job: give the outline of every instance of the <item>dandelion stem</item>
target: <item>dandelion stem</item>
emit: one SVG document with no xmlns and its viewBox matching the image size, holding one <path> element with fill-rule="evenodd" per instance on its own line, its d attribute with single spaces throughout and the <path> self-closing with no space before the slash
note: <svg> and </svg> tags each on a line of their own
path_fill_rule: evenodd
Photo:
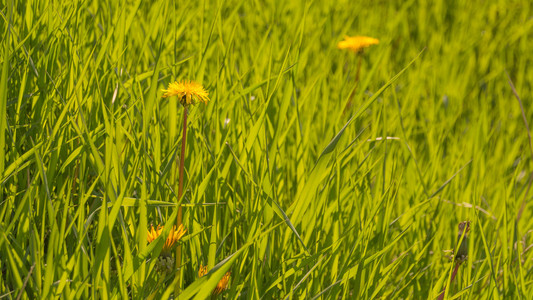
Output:
<svg viewBox="0 0 533 300">
<path fill-rule="evenodd" d="M 450 285 L 454 280 L 457 274 L 459 267 L 461 263 L 462 262 L 457 262 L 451 277 L 450 281 Z M 445 295 L 446 289 L 446 285 L 443 290 L 439 296 L 438 300 L 443 300 Z"/>
<path fill-rule="evenodd" d="M 164 283 L 165 278 L 165 274 L 164 274 L 160 276 L 160 278 L 157 283 L 153 293 L 148 296 L 147 300 L 153 300 L 158 293 L 159 291 L 160 286 Z"/>
<path fill-rule="evenodd" d="M 186 145 L 187 116 L 188 113 L 187 106 L 184 106 L 183 130 L 180 159 L 179 170 L 178 200 L 179 202 L 178 208 L 177 221 L 177 229 L 182 223 L 182 209 L 181 204 L 183 193 L 184 169 L 184 161 Z M 181 244 L 178 244 L 176 251 L 176 267 L 177 271 L 176 275 L 177 277 L 177 281 L 175 289 L 175 298 L 177 299 L 180 292 L 181 287 L 182 283 L 181 268 L 181 263 L 182 249 Z"/>
<path fill-rule="evenodd" d="M 355 89 L 357 88 L 360 76 L 360 72 L 362 61 L 362 55 L 363 57 L 362 51 L 360 52 L 358 56 L 359 56 L 358 65 L 356 73 L 355 84 L 356 88 L 355 86 L 354 92 L 355 94 Z"/>
<path fill-rule="evenodd" d="M 358 85 L 360 76 L 360 72 L 362 61 L 362 57 L 363 55 L 361 50 L 358 54 L 359 60 L 358 58 L 358 63 L 356 73 L 355 81 L 355 85 L 351 93 L 350 94 L 349 99 L 344 109 L 344 112 L 346 112 L 352 107 L 353 103 L 353 98 L 356 92 Z"/>
</svg>

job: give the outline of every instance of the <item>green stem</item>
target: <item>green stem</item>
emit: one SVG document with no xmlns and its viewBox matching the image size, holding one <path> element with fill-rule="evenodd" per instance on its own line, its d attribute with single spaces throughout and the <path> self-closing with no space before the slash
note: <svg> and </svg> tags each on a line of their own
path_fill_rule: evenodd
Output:
<svg viewBox="0 0 533 300">
<path fill-rule="evenodd" d="M 187 118 L 188 111 L 186 106 L 184 106 L 183 131 L 181 147 L 180 161 L 179 168 L 179 175 L 178 198 L 178 207 L 177 222 L 176 224 L 178 229 L 182 224 L 182 209 L 181 204 L 183 192 L 184 170 L 184 161 L 186 145 Z M 181 266 L 182 249 L 181 244 L 178 244 L 176 251 L 176 274 L 177 280 L 175 288 L 175 298 L 177 299 L 182 285 Z"/>
</svg>

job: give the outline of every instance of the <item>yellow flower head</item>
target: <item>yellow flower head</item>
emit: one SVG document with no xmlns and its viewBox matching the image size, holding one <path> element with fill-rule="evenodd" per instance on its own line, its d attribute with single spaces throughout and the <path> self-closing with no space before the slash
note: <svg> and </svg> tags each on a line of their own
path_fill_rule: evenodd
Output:
<svg viewBox="0 0 533 300">
<path fill-rule="evenodd" d="M 358 52 L 370 46 L 375 44 L 379 44 L 379 40 L 374 38 L 362 36 L 356 36 L 352 37 L 346 36 L 344 40 L 339 42 L 337 46 L 340 49 L 347 49 L 356 52 Z"/>
<path fill-rule="evenodd" d="M 212 293 L 214 295 L 218 295 L 228 288 L 231 272 L 227 272 L 223 277 L 218 283 L 215 289 Z"/>
<path fill-rule="evenodd" d="M 208 267 L 206 266 L 202 266 L 201 263 L 199 268 L 198 275 L 200 277 L 201 277 L 205 275 L 205 273 L 206 275 L 208 271 Z"/>
<path fill-rule="evenodd" d="M 213 291 L 211 295 L 216 296 L 220 294 L 226 289 L 228 288 L 229 280 L 230 280 L 231 272 L 228 271 L 222 278 L 218 283 L 215 289 Z M 198 273 L 198 276 L 201 277 L 208 273 L 208 269 L 207 266 L 204 266 L 200 265 Z"/>
<path fill-rule="evenodd" d="M 175 226 L 172 228 L 166 240 L 162 250 L 162 253 L 169 253 L 173 246 L 185 235 L 186 231 L 186 229 L 182 226 L 184 225 L 180 225 L 177 230 Z M 160 225 L 157 226 L 157 229 L 154 229 L 153 225 L 151 225 L 151 230 L 148 230 L 148 234 L 147 239 L 150 244 L 153 241 L 160 235 L 163 230 L 162 226 Z"/>
<path fill-rule="evenodd" d="M 202 85 L 198 83 L 193 81 L 186 81 L 174 82 L 169 84 L 167 90 L 163 89 L 163 98 L 175 96 L 178 96 L 178 99 L 183 106 L 187 106 L 191 104 L 195 105 L 198 102 L 204 102 L 206 105 L 210 99 L 208 98 L 208 94 L 205 90 Z"/>
</svg>

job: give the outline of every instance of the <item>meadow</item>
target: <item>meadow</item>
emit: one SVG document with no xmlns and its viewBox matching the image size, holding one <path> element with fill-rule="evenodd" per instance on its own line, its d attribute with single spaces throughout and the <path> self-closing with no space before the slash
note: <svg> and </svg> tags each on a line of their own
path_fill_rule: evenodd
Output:
<svg viewBox="0 0 533 300">
<path fill-rule="evenodd" d="M 16 299 L 194 299 L 530 299 L 533 294 L 533 149 L 529 125 L 533 119 L 533 2 L 524 0 L 348 1 L 219 0 L 215 1 L 122 0 L 108 1 L 0 0 L 0 299 Z M 188 106 L 187 123 L 178 96 L 163 97 L 170 83 L 194 80 L 208 92 L 209 101 Z M 347 36 L 369 36 L 380 42 L 356 53 L 337 46 Z M 184 234 L 165 245 L 181 208 Z M 459 264 L 455 248 L 466 250 Z M 185 123 L 186 140 L 181 140 Z"/>
</svg>

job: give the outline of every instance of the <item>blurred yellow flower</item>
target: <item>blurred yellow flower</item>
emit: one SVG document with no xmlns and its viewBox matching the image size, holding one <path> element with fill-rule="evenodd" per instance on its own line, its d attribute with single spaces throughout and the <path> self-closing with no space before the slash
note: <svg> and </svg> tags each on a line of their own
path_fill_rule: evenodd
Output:
<svg viewBox="0 0 533 300">
<path fill-rule="evenodd" d="M 379 44 L 379 40 L 374 38 L 362 36 L 356 36 L 352 37 L 346 36 L 344 40 L 339 42 L 337 46 L 340 49 L 347 49 L 355 52 L 359 52 L 365 48 L 375 44 Z"/>
<path fill-rule="evenodd" d="M 208 94 L 205 90 L 202 85 L 196 82 L 192 81 L 184 80 L 184 81 L 169 83 L 167 90 L 163 89 L 164 94 L 162 96 L 163 98 L 175 96 L 178 96 L 178 99 L 183 106 L 187 106 L 191 104 L 195 105 L 198 102 L 203 102 L 207 104 L 209 100 Z"/>
<path fill-rule="evenodd" d="M 218 295 L 224 291 L 226 289 L 227 289 L 230 278 L 231 272 L 227 272 L 223 277 L 218 283 L 215 289 L 212 293 L 214 295 Z"/>
<path fill-rule="evenodd" d="M 218 283 L 215 289 L 213 291 L 211 295 L 216 296 L 220 294 L 226 289 L 228 288 L 229 280 L 230 280 L 231 272 L 227 272 Z M 198 276 L 201 277 L 208 273 L 208 269 L 207 266 L 204 266 L 200 265 L 198 273 Z"/>
<path fill-rule="evenodd" d="M 206 266 L 202 266 L 201 263 L 199 268 L 198 275 L 200 277 L 201 277 L 205 275 L 205 273 L 206 275 L 208 271 L 208 267 Z"/>
<path fill-rule="evenodd" d="M 169 253 L 172 248 L 186 233 L 186 229 L 181 224 L 176 231 L 175 225 L 171 230 L 166 240 L 161 253 Z M 154 229 L 153 225 L 151 225 L 151 230 L 148 230 L 147 240 L 150 243 L 156 239 L 161 233 L 164 228 L 160 225 L 157 226 L 157 229 Z"/>
</svg>

